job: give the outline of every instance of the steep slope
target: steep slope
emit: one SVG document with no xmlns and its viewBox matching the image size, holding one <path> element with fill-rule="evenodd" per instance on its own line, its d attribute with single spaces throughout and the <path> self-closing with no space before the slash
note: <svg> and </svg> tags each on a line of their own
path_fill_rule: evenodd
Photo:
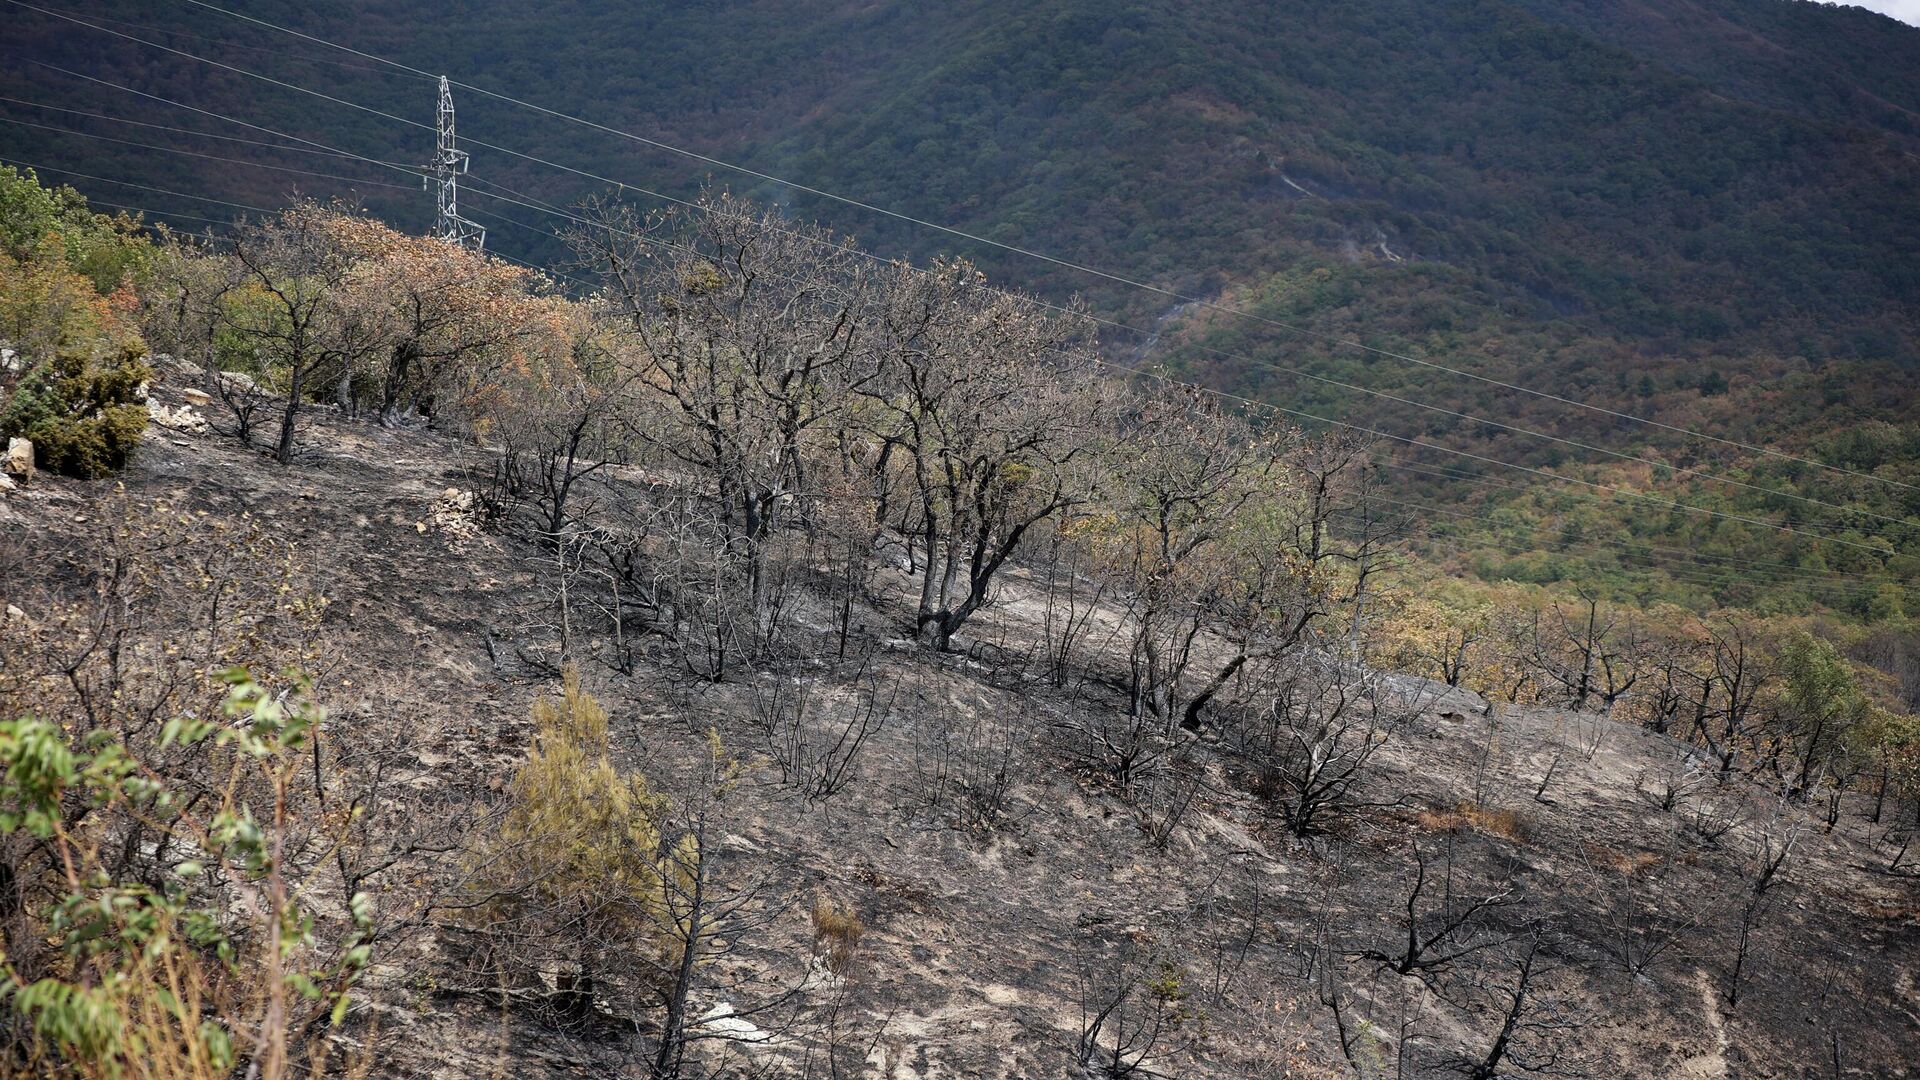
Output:
<svg viewBox="0 0 1920 1080">
<path fill-rule="evenodd" d="M 669 792 L 689 789 L 712 731 L 747 764 L 742 781 L 717 809 L 719 883 L 758 890 L 757 922 L 701 980 L 693 1002 L 704 1033 L 748 1038 L 701 1043 L 700 1061 L 730 1060 L 738 1077 L 771 1060 L 885 1080 L 1070 1075 L 1090 1017 L 1122 968 L 1144 973 L 1179 1020 L 1159 1030 L 1147 1060 L 1174 1076 L 1343 1076 L 1341 1023 L 1357 1061 L 1400 1061 L 1405 1077 L 1452 1077 L 1496 1039 L 1519 943 L 1538 933 L 1551 941 L 1518 1044 L 1536 1062 L 1553 1047 L 1590 1076 L 1787 1076 L 1839 1059 L 1842 1075 L 1910 1076 L 1920 918 L 1912 880 L 1878 872 L 1888 856 L 1863 795 L 1849 796 L 1837 829 L 1823 833 L 1812 806 L 1777 807 L 1743 784 L 1692 788 L 1667 812 L 1648 803 L 1685 763 L 1679 744 L 1593 715 L 1521 708 L 1481 715 L 1482 702 L 1409 679 L 1383 686 L 1414 700 L 1360 789 L 1369 809 L 1310 842 L 1289 837 L 1226 745 L 1189 746 L 1200 787 L 1190 811 L 1156 844 L 1157 819 L 1088 764 L 1082 726 L 1113 703 L 1091 684 L 1062 691 L 1015 659 L 1045 617 L 1036 580 L 1018 574 L 979 631 L 977 657 L 933 655 L 891 639 L 905 577 L 886 569 L 856 616 L 860 631 L 845 662 L 818 657 L 705 685 L 669 659 L 580 644 L 588 685 L 610 705 L 615 758 Z M 118 489 L 48 477 L 0 499 L 0 599 L 38 620 L 61 594 L 84 599 L 105 554 L 100 520 L 135 520 L 151 504 L 227 522 L 249 515 L 297 548 L 300 580 L 327 595 L 311 658 L 334 717 L 327 762 L 353 751 L 388 754 L 396 786 L 383 812 L 478 844 L 530 739 L 528 705 L 555 688 L 551 674 L 526 661 L 552 650 L 550 553 L 435 514 L 445 488 L 469 477 L 467 451 L 432 436 L 342 422 L 321 412 L 304 460 L 289 470 L 220 437 L 158 431 Z M 633 1066 L 649 1028 L 558 1024 L 535 1008 L 541 990 L 475 984 L 461 965 L 470 859 L 411 835 L 399 869 L 371 874 L 383 928 L 366 991 L 340 1034 L 376 1053 L 371 1076 L 596 1076 Z M 806 685 L 818 720 L 843 721 L 869 687 L 881 688 L 882 723 L 836 793 L 814 798 L 784 779 L 765 725 L 769 694 Z M 1455 898 L 1502 897 L 1460 961 L 1402 976 L 1364 954 L 1398 948 L 1417 849 Z M 1752 932 L 1738 1007 L 1725 1003 L 1750 861 L 1763 842 L 1793 836 L 1794 854 Z M 845 962 L 830 967 L 809 925 L 808 906 L 821 896 L 848 906 L 865 930 Z M 767 1044 L 754 1036 L 784 1013 L 720 1023 L 797 987 L 809 1023 Z M 158 641 L 193 602 L 177 595 L 140 613 Z M 182 372 L 170 368 L 155 394 L 180 405 Z M 408 917 L 421 890 L 441 901 L 431 918 Z"/>
</svg>

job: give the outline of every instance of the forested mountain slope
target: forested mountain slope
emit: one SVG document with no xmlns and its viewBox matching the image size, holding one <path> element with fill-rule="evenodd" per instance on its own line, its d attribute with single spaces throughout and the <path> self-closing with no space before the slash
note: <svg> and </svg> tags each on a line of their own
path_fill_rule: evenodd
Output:
<svg viewBox="0 0 1920 1080">
<path fill-rule="evenodd" d="M 1915 117 L 1920 105 L 1920 42 L 1906 25 L 1863 8 L 1811 3 L 1753 3 L 1742 0 L 1699 0 L 1687 3 L 1652 4 L 1603 0 L 1527 0 L 1523 5 L 1543 19 L 1575 27 L 1585 34 L 1636 53 L 1711 85 L 1718 93 L 1810 117 L 1875 128 L 1912 137 L 1920 134 Z"/>
<path fill-rule="evenodd" d="M 455 13 L 345 3 L 313 16 L 292 5 L 252 4 L 247 11 L 526 98 L 901 210 L 1194 290 L 1289 264 L 1308 250 L 1358 251 L 1440 263 L 1485 277 L 1517 309 L 1542 318 L 1577 317 L 1642 338 L 1691 343 L 1754 334 L 1801 352 L 1908 356 L 1916 254 L 1911 158 L 1916 32 L 1884 18 L 1781 1 L 1663 5 L 1659 15 L 1571 3 L 1113 4 L 1064 1 L 930 10 L 836 3 L 473 5 Z M 29 11 L 15 50 L 214 108 L 294 125 L 301 133 L 408 161 L 428 156 L 424 136 L 304 98 L 298 111 L 275 107 L 285 92 Z M 431 92 L 350 69 L 312 67 L 144 25 L 343 57 L 195 9 L 91 3 L 63 11 L 143 23 L 119 28 L 424 120 Z M 638 147 L 492 102 L 462 100 L 469 136 L 677 191 L 714 171 L 700 162 L 650 160 Z M 949 249 L 956 240 L 818 202 L 805 207 L 892 248 Z M 267 198 L 287 187 L 285 177 L 225 177 L 217 163 L 182 164 L 226 191 Z M 479 151 L 478 175 L 528 180 L 534 167 Z M 21 96 L 44 100 L 58 75 L 28 68 L 9 79 Z M 393 212 L 423 214 L 424 200 L 392 197 Z M 1042 266 L 1009 262 L 1008 270 L 1030 280 Z M 1062 289 L 1101 284 L 1053 274 Z"/>
<path fill-rule="evenodd" d="M 1920 31 L 1860 10 L 1781 0 L 1694 0 L 1657 6 L 1587 0 L 1109 3 L 1092 0 L 933 6 L 834 2 L 477 4 L 401 9 L 359 0 L 318 9 L 282 2 L 245 4 L 247 13 L 576 115 L 969 232 L 1258 311 L 1321 338 L 1224 315 L 1182 320 L 1192 305 L 856 208 L 461 90 L 461 131 L 476 154 L 466 207 L 491 229 L 495 250 L 548 263 L 567 257 L 548 217 L 496 198 L 495 183 L 560 204 L 609 187 L 480 145 L 503 147 L 674 196 L 718 183 L 820 218 L 886 254 L 966 253 L 1000 278 L 1059 298 L 1083 292 L 1098 310 L 1159 334 L 1152 343 L 1115 329 L 1109 347 L 1265 400 L 1555 470 L 1592 455 L 1365 395 L 1357 385 L 1586 442 L 1650 452 L 1675 467 L 1707 466 L 1878 516 L 1818 520 L 1810 527 L 1898 551 L 1912 546 L 1913 492 L 1804 470 L 1327 343 L 1344 337 L 1746 443 L 1782 445 L 1857 470 L 1913 479 L 1920 182 L 1914 174 Z M 50 69 L 49 64 L 387 160 L 424 161 L 432 135 L 33 11 L 18 10 L 8 64 L 5 96 L 257 138 L 261 135 Z M 431 83 L 190 5 L 86 0 L 60 11 L 421 122 L 431 119 Z M 175 191 L 264 206 L 347 184 L 3 124 L 10 156 Z M 242 148 L 249 159 L 400 183 L 356 192 L 392 221 L 417 228 L 430 218 L 430 197 L 363 163 Z M 1615 472 L 1597 479 L 1784 522 L 1810 520 L 1793 502 Z M 1640 522 L 1607 539 L 1781 557 L 1750 530 Z M 95 197 L 220 218 L 232 209 L 73 178 Z M 6 103 L 5 116 L 140 141 L 152 132 Z M 1784 556 L 1823 569 L 1846 554 L 1793 539 Z M 1564 513 L 1519 508 L 1526 529 L 1564 532 Z M 1662 582 L 1640 595 L 1753 601 Z M 169 144 L 230 157 L 235 145 L 168 135 Z M 1870 555 L 1845 563 L 1849 572 L 1901 575 Z M 1486 573 L 1555 578 L 1560 571 L 1483 567 Z M 1274 363 L 1350 384 L 1344 387 L 1277 372 Z"/>
</svg>

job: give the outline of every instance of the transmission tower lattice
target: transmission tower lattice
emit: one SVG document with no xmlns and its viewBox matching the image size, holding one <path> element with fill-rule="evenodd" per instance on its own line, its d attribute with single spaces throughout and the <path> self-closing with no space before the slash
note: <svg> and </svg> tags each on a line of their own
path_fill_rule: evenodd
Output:
<svg viewBox="0 0 1920 1080">
<path fill-rule="evenodd" d="M 455 113 L 449 80 L 442 75 L 439 79 L 439 98 L 437 114 L 437 146 L 435 159 L 424 169 L 423 186 L 438 182 L 438 206 L 433 235 L 455 245 L 481 251 L 484 247 L 486 231 L 484 227 L 460 216 L 457 211 L 457 179 L 468 172 L 469 155 L 455 146 Z"/>
</svg>

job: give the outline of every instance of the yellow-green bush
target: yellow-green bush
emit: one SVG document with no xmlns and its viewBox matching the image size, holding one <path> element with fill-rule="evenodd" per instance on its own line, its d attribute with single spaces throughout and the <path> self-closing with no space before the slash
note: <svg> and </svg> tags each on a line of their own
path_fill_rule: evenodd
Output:
<svg viewBox="0 0 1920 1080">
<path fill-rule="evenodd" d="M 643 776 L 619 770 L 608 757 L 608 721 L 603 707 L 581 687 L 576 671 L 566 670 L 560 697 L 540 700 L 534 707 L 535 742 L 510 785 L 511 798 L 496 835 L 479 851 L 480 879 L 491 899 L 478 911 L 508 978 L 537 975 L 554 983 L 562 1010 L 579 1013 L 617 984 L 639 977 L 676 954 L 668 927 L 667 891 L 680 851 L 662 849 L 668 800 L 652 791 Z"/>
<path fill-rule="evenodd" d="M 660 888 L 654 856 L 660 845 L 659 819 L 665 814 L 666 800 L 651 792 L 643 776 L 619 772 L 608 758 L 608 721 L 603 707 L 580 686 L 577 673 L 567 673 L 560 698 L 540 700 L 532 709 L 537 741 L 513 781 L 513 802 L 500 831 L 501 840 L 541 866 L 528 878 L 559 899 L 578 890 L 593 898 L 610 889 L 652 908 Z"/>
</svg>

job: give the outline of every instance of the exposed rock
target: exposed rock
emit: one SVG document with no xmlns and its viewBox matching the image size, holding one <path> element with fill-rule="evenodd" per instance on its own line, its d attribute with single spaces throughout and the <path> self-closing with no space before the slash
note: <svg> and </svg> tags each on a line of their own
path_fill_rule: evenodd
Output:
<svg viewBox="0 0 1920 1080">
<path fill-rule="evenodd" d="M 873 546 L 876 557 L 897 571 L 908 573 L 912 571 L 914 563 L 911 553 L 907 546 L 891 536 L 881 536 L 874 539 Z"/>
<path fill-rule="evenodd" d="M 220 384 L 230 392 L 243 393 L 259 392 L 260 388 L 257 382 L 250 376 L 242 372 L 232 371 L 219 371 L 214 375 Z"/>
<path fill-rule="evenodd" d="M 19 437 L 13 437 L 9 439 L 4 462 L 0 469 L 23 482 L 31 481 L 35 470 L 34 463 L 34 447 L 30 440 Z"/>
<path fill-rule="evenodd" d="M 0 471 L 0 492 L 16 490 L 18 486 L 12 477 Z"/>
<path fill-rule="evenodd" d="M 149 400 L 147 404 L 149 415 L 153 422 L 169 429 L 196 434 L 205 433 L 212 427 L 205 417 L 194 411 L 191 405 L 184 405 L 171 409 L 156 402 Z"/>
<path fill-rule="evenodd" d="M 1488 715 L 1491 707 L 1484 697 L 1468 689 L 1417 676 L 1382 671 L 1379 676 L 1381 686 L 1393 700 L 1400 704 L 1435 712 L 1443 719 Z"/>
<path fill-rule="evenodd" d="M 478 511 L 478 501 L 473 492 L 449 487 L 430 506 L 426 522 L 418 523 L 420 532 L 425 533 L 430 525 L 433 530 L 447 534 L 457 540 L 467 540 L 480 534 L 481 528 Z"/>
<path fill-rule="evenodd" d="M 26 365 L 25 358 L 16 350 L 10 347 L 0 347 L 0 369 L 9 372 L 18 372 L 24 369 Z"/>
<path fill-rule="evenodd" d="M 739 1043 L 765 1043 L 773 1041 L 773 1035 L 739 1014 L 730 1003 L 722 1001 L 715 1004 L 695 1021 L 695 1028 L 706 1033 L 711 1037 L 727 1039 Z"/>
</svg>

